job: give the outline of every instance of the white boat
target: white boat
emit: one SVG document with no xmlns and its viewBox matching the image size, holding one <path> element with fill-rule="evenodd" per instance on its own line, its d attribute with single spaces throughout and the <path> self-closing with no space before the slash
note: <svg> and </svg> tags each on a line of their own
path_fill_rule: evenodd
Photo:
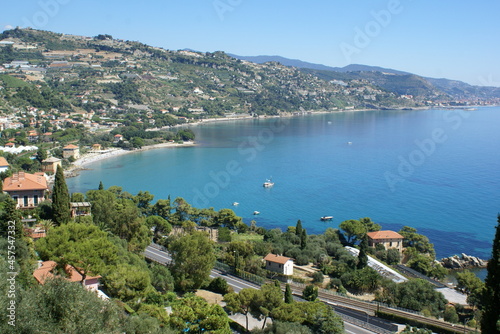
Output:
<svg viewBox="0 0 500 334">
<path fill-rule="evenodd" d="M 236 206 L 240 204 L 237 202 L 233 202 L 233 204 L 231 205 Z"/>
<path fill-rule="evenodd" d="M 333 216 L 323 216 L 319 219 L 323 221 L 328 221 L 333 219 Z"/>
<path fill-rule="evenodd" d="M 268 188 L 274 186 L 274 184 L 271 179 L 267 179 L 263 184 L 263 188 L 264 187 Z"/>
<path fill-rule="evenodd" d="M 256 215 L 260 214 L 260 212 L 258 211 L 254 211 L 253 214 Z"/>
</svg>

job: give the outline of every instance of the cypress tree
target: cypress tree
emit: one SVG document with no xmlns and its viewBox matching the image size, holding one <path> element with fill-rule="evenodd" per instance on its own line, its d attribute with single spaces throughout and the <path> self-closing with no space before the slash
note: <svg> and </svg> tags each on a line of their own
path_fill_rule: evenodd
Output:
<svg viewBox="0 0 500 334">
<path fill-rule="evenodd" d="M 53 215 L 54 221 L 56 225 L 60 225 L 69 222 L 70 218 L 70 199 L 68 189 L 65 180 L 62 168 L 58 165 L 55 177 L 52 196 L 52 203 Z"/>
<path fill-rule="evenodd" d="M 481 321 L 481 332 L 491 334 L 500 333 L 500 307 L 499 309 L 500 301 L 500 213 L 497 218 L 496 234 L 493 242 L 492 257 L 489 261 L 487 267 L 487 276 L 485 282 L 485 288 L 483 296 L 483 313 Z"/>
<path fill-rule="evenodd" d="M 98 190 L 104 190 L 104 187 L 102 181 L 100 181 L 98 188 Z"/>
<path fill-rule="evenodd" d="M 291 285 L 287 283 L 286 285 L 284 299 L 285 303 L 289 304 L 293 303 L 293 296 L 292 291 L 290 286 Z"/>
<path fill-rule="evenodd" d="M 300 237 L 302 236 L 302 232 L 303 228 L 302 227 L 301 220 L 298 220 L 296 225 L 296 229 L 295 231 L 296 235 Z"/>
<path fill-rule="evenodd" d="M 300 236 L 300 247 L 302 250 L 306 248 L 307 242 L 307 234 L 305 229 L 302 229 L 302 232 Z"/>
<path fill-rule="evenodd" d="M 360 250 L 358 256 L 358 260 L 357 269 L 361 269 L 365 268 L 368 264 L 368 260 L 367 251 L 369 246 L 368 245 L 368 241 L 365 233 L 362 239 L 361 243 L 360 244 Z"/>
</svg>

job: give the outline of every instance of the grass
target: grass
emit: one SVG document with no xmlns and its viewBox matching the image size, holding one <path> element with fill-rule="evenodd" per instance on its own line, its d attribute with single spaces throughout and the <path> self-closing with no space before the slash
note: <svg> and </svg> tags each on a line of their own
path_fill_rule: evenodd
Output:
<svg viewBox="0 0 500 334">
<path fill-rule="evenodd" d="M 252 232 L 247 232 L 249 233 L 237 234 L 232 234 L 231 236 L 231 240 L 234 241 L 261 241 L 263 240 L 263 236 Z"/>
<path fill-rule="evenodd" d="M 1 74 L 0 77 L 0 81 L 2 81 L 5 86 L 9 88 L 17 88 L 27 86 L 31 85 L 30 84 L 22 80 L 11 76 L 6 74 Z"/>
</svg>

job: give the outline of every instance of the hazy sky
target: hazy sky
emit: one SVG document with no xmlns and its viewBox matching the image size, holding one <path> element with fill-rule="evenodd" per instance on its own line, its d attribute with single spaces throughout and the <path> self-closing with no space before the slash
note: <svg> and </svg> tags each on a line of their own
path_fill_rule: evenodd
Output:
<svg viewBox="0 0 500 334">
<path fill-rule="evenodd" d="M 246 56 L 265 55 L 277 55 L 332 66 L 344 66 L 351 63 L 381 66 L 410 72 L 424 76 L 462 80 L 470 84 L 500 86 L 500 0 L 465 1 L 431 0 L 314 0 L 310 1 L 286 0 L 156 0 L 135 1 L 121 0 L 22 0 L 3 2 L 0 14 L 0 28 L 31 26 L 38 29 L 89 36 L 109 34 L 116 38 L 138 41 L 172 50 L 188 48 L 200 51 L 222 51 Z"/>
</svg>

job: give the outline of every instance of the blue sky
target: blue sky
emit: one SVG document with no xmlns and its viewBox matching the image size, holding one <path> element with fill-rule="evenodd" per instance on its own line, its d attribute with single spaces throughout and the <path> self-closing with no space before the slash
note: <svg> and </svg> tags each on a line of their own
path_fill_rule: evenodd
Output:
<svg viewBox="0 0 500 334">
<path fill-rule="evenodd" d="M 172 50 L 187 48 L 202 51 L 224 51 L 245 56 L 276 55 L 332 66 L 343 66 L 353 63 L 380 66 L 406 71 L 425 76 L 461 80 L 471 84 L 500 86 L 500 19 L 500 0 L 471 1 L 385 0 L 313 0 L 308 2 L 295 0 L 147 0 L 143 1 L 113 0 L 24 0 L 3 2 L 0 17 L 0 28 L 31 26 L 38 29 L 89 36 L 109 34 L 116 38 L 138 41 Z"/>
</svg>

